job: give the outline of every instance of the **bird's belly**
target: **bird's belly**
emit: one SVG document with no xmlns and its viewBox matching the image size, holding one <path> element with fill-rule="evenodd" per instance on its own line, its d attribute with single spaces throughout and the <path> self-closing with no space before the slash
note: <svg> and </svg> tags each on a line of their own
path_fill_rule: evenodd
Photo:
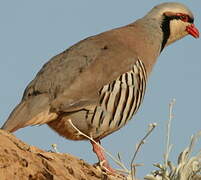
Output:
<svg viewBox="0 0 201 180">
<path fill-rule="evenodd" d="M 99 92 L 100 98 L 99 105 L 72 113 L 68 113 L 63 115 L 59 119 L 49 123 L 48 125 L 51 127 L 61 135 L 69 139 L 78 140 L 86 139 L 73 127 L 69 120 L 72 122 L 75 127 L 85 134 L 95 139 L 100 139 L 106 136 L 119 129 L 127 123 L 137 111 L 143 99 L 146 86 L 146 74 L 142 66 L 141 67 L 139 63 L 134 66 L 132 70 L 128 72 L 123 74 L 116 80 L 109 84 L 104 86 Z"/>
</svg>

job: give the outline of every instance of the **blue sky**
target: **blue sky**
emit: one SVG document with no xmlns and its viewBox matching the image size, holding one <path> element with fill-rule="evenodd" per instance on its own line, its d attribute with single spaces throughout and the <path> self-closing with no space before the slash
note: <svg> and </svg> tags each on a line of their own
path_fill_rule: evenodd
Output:
<svg viewBox="0 0 201 180">
<path fill-rule="evenodd" d="M 93 0 L 77 1 L 63 0 L 58 1 L 48 0 L 38 0 L 32 1 L 22 0 L 14 1 L 9 0 L 0 2 L 0 70 L 1 93 L 0 94 L 0 125 L 4 122 L 11 111 L 20 100 L 23 92 L 26 86 L 34 77 L 44 63 L 48 61 L 51 57 L 61 52 L 77 42 L 89 36 L 114 28 L 128 24 L 143 16 L 155 5 L 166 1 L 151 1 L 143 0 L 139 1 L 127 0 L 124 1 L 108 0 L 97 1 Z M 200 39 L 196 40 L 188 36 L 165 49 L 159 58 L 157 63 L 150 77 L 148 87 L 144 101 L 138 113 L 128 125 L 117 132 L 105 138 L 102 142 L 104 147 L 113 154 L 120 152 L 125 163 L 129 164 L 136 144 L 145 133 L 149 123 L 157 122 L 158 126 L 146 142 L 137 157 L 136 163 L 145 163 L 143 167 L 138 168 L 138 176 L 141 177 L 155 168 L 151 164 L 162 161 L 165 145 L 165 130 L 168 117 L 168 104 L 172 98 L 176 98 L 176 104 L 174 108 L 174 113 L 175 117 L 172 123 L 171 141 L 173 148 L 170 158 L 176 162 L 175 157 L 188 145 L 191 135 L 195 133 L 201 129 L 201 62 L 200 51 L 201 43 Z M 44 125 L 39 127 L 28 127 L 20 130 L 15 133 L 16 136 L 29 144 L 37 146 L 45 150 L 49 150 L 51 144 L 57 143 L 59 151 L 73 154 L 90 163 L 96 163 L 96 157 L 91 150 L 91 145 L 87 142 L 75 142 L 67 140 L 61 137 Z M 201 30 L 201 15 L 200 11 L 201 1 L 190 1 L 184 0 L 179 2 L 185 3 L 194 13 L 196 27 Z"/>
</svg>

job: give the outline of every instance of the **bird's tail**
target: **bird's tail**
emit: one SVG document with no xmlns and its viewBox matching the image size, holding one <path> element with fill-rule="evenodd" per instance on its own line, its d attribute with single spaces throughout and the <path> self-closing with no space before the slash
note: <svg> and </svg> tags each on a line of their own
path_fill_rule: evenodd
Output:
<svg viewBox="0 0 201 180">
<path fill-rule="evenodd" d="M 21 128 L 31 125 L 44 124 L 53 120 L 57 118 L 57 115 L 58 114 L 49 112 L 50 107 L 49 104 L 49 99 L 46 95 L 42 94 L 37 96 L 32 97 L 27 100 L 24 100 L 19 103 L 12 112 L 5 123 L 4 124 L 1 129 L 6 130 L 10 132 L 13 132 Z"/>
</svg>

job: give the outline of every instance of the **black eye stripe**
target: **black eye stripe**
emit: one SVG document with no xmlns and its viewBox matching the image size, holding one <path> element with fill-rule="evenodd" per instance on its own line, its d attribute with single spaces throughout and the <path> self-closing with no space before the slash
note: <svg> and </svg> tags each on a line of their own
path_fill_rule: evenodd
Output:
<svg viewBox="0 0 201 180">
<path fill-rule="evenodd" d="M 187 18 L 187 22 L 191 23 L 195 22 L 193 21 L 195 20 L 187 15 L 171 15 L 169 16 L 164 14 L 163 19 L 161 26 L 161 27 L 163 34 L 163 40 L 161 46 L 161 51 L 162 51 L 166 44 L 170 35 L 170 24 L 171 20 L 181 20 L 185 18 Z"/>
<path fill-rule="evenodd" d="M 179 15 L 181 16 L 175 15 L 170 16 L 164 15 L 163 22 L 162 20 L 161 28 L 163 32 L 163 39 L 161 47 L 161 52 L 165 46 L 170 35 L 170 24 L 171 20 L 181 20 L 182 16 L 186 16 L 184 15 Z M 192 23 L 193 23 L 194 19 L 188 16 L 187 15 L 188 19 L 187 22 Z"/>
<path fill-rule="evenodd" d="M 181 17 L 185 17 L 185 15 L 178 16 L 174 15 L 175 16 L 164 16 L 169 20 L 175 20 L 173 19 L 177 20 L 181 20 Z M 188 17 L 188 21 L 186 22 L 193 23 L 194 21 L 194 19 L 188 16 L 186 17 Z"/>
</svg>

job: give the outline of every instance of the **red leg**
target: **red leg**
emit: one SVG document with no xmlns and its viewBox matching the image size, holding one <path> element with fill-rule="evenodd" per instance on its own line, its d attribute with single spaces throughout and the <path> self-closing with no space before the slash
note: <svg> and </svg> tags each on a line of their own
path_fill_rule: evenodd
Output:
<svg viewBox="0 0 201 180">
<path fill-rule="evenodd" d="M 109 171 L 113 173 L 115 172 L 115 170 L 111 168 L 107 159 L 104 152 L 101 147 L 98 146 L 100 145 L 98 145 L 92 141 L 90 141 L 93 147 L 93 152 L 96 153 L 97 156 L 99 160 L 99 162 L 103 162 L 103 166 Z M 100 141 L 95 141 L 99 144 L 100 144 Z"/>
</svg>

